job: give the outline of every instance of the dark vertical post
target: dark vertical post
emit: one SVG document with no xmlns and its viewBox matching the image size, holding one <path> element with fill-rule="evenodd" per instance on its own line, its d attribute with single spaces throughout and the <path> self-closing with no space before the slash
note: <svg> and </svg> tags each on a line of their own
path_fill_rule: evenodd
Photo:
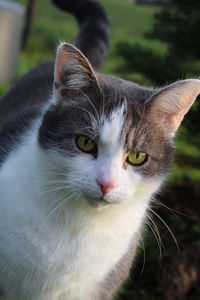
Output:
<svg viewBox="0 0 200 300">
<path fill-rule="evenodd" d="M 28 42 L 28 38 L 30 33 L 32 23 L 34 16 L 37 3 L 38 0 L 29 0 L 28 7 L 26 13 L 25 23 L 24 28 L 22 39 L 22 49 L 26 48 Z"/>
</svg>

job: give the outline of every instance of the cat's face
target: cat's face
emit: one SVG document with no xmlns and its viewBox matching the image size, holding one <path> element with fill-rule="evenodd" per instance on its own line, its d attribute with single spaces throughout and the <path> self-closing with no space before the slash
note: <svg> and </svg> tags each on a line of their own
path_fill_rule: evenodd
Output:
<svg viewBox="0 0 200 300">
<path fill-rule="evenodd" d="M 116 78 L 95 74 L 88 62 L 79 51 L 71 46 L 62 46 L 58 54 L 55 71 L 55 81 L 54 102 L 45 114 L 39 134 L 39 143 L 42 148 L 48 150 L 46 153 L 52 162 L 60 166 L 63 175 L 62 182 L 74 197 L 84 199 L 89 203 L 96 206 L 102 204 L 125 202 L 130 202 L 136 199 L 148 199 L 158 188 L 167 174 L 173 155 L 173 136 L 180 122 L 192 101 L 188 95 L 190 89 L 194 99 L 195 87 L 198 81 L 191 81 L 181 82 L 170 86 L 156 93 L 152 91 L 138 87 L 133 84 Z M 183 94 L 187 87 L 187 95 Z"/>
</svg>

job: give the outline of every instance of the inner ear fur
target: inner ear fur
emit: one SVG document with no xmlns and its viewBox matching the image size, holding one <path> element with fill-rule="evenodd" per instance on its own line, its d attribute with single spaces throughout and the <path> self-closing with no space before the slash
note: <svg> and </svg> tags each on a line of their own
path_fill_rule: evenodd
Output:
<svg viewBox="0 0 200 300">
<path fill-rule="evenodd" d="M 176 82 L 163 88 L 153 95 L 147 102 L 148 112 L 151 118 L 154 118 L 161 126 L 164 125 L 169 134 L 173 136 L 180 125 L 185 115 L 188 111 L 194 102 L 196 98 L 200 92 L 200 80 L 196 79 L 187 79 L 189 80 L 184 80 Z"/>
<path fill-rule="evenodd" d="M 81 51 L 74 46 L 66 43 L 61 43 L 57 50 L 57 55 L 55 63 L 54 76 L 54 80 L 55 88 L 57 89 L 61 87 L 64 87 L 68 89 L 75 90 L 79 90 L 93 83 L 98 84 L 98 81 L 95 73 L 91 65 L 88 60 Z"/>
</svg>

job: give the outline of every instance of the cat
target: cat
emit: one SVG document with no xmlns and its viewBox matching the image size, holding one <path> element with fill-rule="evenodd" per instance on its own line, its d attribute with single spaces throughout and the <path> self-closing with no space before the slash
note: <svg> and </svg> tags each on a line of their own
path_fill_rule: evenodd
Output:
<svg viewBox="0 0 200 300">
<path fill-rule="evenodd" d="M 59 299 L 76 300 L 113 299 L 121 285 L 128 276 L 138 246 L 148 210 L 155 194 L 165 182 L 173 156 L 174 136 L 184 116 L 200 92 L 200 80 L 194 79 L 182 80 L 159 89 L 153 90 L 113 76 L 105 75 L 97 71 L 103 63 L 107 52 L 109 37 L 109 24 L 105 11 L 98 2 L 91 0 L 62 1 L 54 0 L 55 5 L 76 15 L 80 25 L 80 30 L 74 45 L 62 42 L 58 47 L 55 63 L 45 63 L 37 67 L 19 80 L 2 98 L 0 104 L 0 285 L 2 292 L 2 299 L 17 300 L 55 300 Z"/>
</svg>

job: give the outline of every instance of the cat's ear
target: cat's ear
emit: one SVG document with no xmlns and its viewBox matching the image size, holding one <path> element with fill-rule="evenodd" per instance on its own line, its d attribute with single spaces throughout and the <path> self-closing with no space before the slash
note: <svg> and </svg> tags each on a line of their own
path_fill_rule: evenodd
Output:
<svg viewBox="0 0 200 300">
<path fill-rule="evenodd" d="M 55 63 L 54 74 L 54 86 L 55 90 L 57 90 L 65 88 L 65 90 L 71 90 L 76 91 L 81 90 L 88 87 L 89 85 L 98 83 L 97 78 L 93 69 L 87 58 L 83 54 L 83 53 L 74 46 L 66 43 L 62 43 L 57 50 L 57 55 Z"/>
<path fill-rule="evenodd" d="M 185 115 L 188 111 L 193 103 L 200 92 L 200 80 L 192 79 L 185 80 L 179 81 L 167 86 L 159 91 L 150 98 L 147 102 L 147 106 L 150 114 L 153 119 L 161 126 L 163 125 L 170 136 L 174 136 L 174 135 Z"/>
</svg>

